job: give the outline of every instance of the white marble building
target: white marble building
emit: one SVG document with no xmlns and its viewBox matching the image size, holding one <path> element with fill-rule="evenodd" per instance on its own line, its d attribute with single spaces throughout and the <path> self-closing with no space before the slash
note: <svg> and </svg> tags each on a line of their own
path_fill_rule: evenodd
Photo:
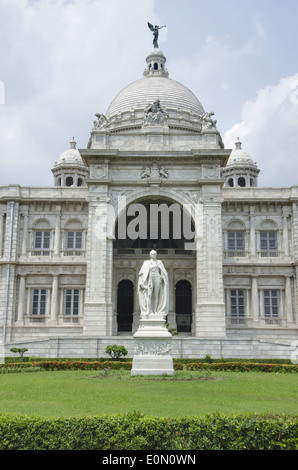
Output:
<svg viewBox="0 0 298 470">
<path fill-rule="evenodd" d="M 126 87 L 114 98 L 105 114 L 96 114 L 87 148 L 78 150 L 74 139 L 53 166 L 54 187 L 23 187 L 12 185 L 0 188 L 0 249 L 1 301 L 0 324 L 6 355 L 11 347 L 27 347 L 30 356 L 53 357 L 104 357 L 106 344 L 124 344 L 132 357 L 134 341 L 132 336 L 139 323 L 139 308 L 137 298 L 137 280 L 140 267 L 152 248 L 156 249 L 168 272 L 170 285 L 169 325 L 180 332 L 172 341 L 173 357 L 203 357 L 207 354 L 217 357 L 275 357 L 290 358 L 298 340 L 297 277 L 298 249 L 298 186 L 285 188 L 258 188 L 258 166 L 237 141 L 234 150 L 225 149 L 212 113 L 206 113 L 196 96 L 183 85 L 171 79 L 166 68 L 166 58 L 157 46 L 147 55 L 143 77 Z"/>
</svg>

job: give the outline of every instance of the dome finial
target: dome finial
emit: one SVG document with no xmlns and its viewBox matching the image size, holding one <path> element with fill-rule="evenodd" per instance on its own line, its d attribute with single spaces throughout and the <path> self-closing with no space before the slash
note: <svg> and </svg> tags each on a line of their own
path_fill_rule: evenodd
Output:
<svg viewBox="0 0 298 470">
<path fill-rule="evenodd" d="M 236 144 L 235 142 L 236 149 L 242 149 L 242 143 L 239 138 L 238 136 L 237 140 Z"/>
<path fill-rule="evenodd" d="M 70 142 L 70 149 L 76 149 L 76 143 L 77 143 L 74 138 L 73 136 L 72 139 Z"/>
</svg>

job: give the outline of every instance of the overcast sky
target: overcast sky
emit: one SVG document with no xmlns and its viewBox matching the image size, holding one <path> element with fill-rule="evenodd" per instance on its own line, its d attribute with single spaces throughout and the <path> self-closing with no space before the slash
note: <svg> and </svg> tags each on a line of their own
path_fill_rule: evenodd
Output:
<svg viewBox="0 0 298 470">
<path fill-rule="evenodd" d="M 146 22 L 168 26 L 160 31 L 159 45 L 167 59 L 167 68 L 171 78 L 182 83 L 193 91 L 207 111 L 213 111 L 226 148 L 232 148 L 238 136 L 243 143 L 243 149 L 249 152 L 260 168 L 259 186 L 289 186 L 298 184 L 298 66 L 297 61 L 298 27 L 298 0 L 208 0 L 0 0 L 0 185 L 17 184 L 28 186 L 51 186 L 53 182 L 51 169 L 74 135 L 78 148 L 86 148 L 95 113 L 105 113 L 110 103 L 119 91 L 130 83 L 142 77 L 147 54 L 152 48 L 152 35 Z"/>
</svg>

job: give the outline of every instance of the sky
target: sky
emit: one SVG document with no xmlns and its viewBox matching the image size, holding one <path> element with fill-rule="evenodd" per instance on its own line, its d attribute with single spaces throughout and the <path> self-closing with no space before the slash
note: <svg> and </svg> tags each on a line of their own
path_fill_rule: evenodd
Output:
<svg viewBox="0 0 298 470">
<path fill-rule="evenodd" d="M 198 98 L 206 111 L 213 111 L 226 148 L 232 149 L 239 136 L 244 150 L 250 154 L 260 169 L 259 186 L 282 187 L 298 185 L 298 71 L 297 54 L 298 32 L 297 24 L 298 12 L 298 0 L 208 0 L 45 0 L 0 0 L 0 185 L 18 184 L 22 186 L 50 186 L 54 184 L 51 170 L 61 154 L 68 149 L 70 140 L 74 137 L 78 148 L 86 148 L 93 122 L 95 113 L 105 113 L 113 98 L 127 85 L 143 76 L 147 55 L 152 49 L 152 34 L 146 22 L 167 26 L 160 30 L 159 45 L 167 59 L 166 65 L 170 77 L 188 87 Z"/>
</svg>

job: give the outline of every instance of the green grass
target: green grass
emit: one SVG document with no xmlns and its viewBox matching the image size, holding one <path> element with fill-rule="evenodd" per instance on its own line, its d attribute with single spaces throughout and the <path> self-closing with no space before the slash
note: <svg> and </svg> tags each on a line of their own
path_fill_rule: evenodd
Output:
<svg viewBox="0 0 298 470">
<path fill-rule="evenodd" d="M 129 372 L 119 371 L 106 378 L 94 378 L 100 375 L 100 371 L 58 371 L 44 372 L 0 374 L 0 412 L 51 417 L 91 416 L 129 413 L 137 411 L 146 415 L 175 417 L 188 416 L 201 416 L 218 411 L 226 415 L 241 413 L 275 413 L 298 414 L 298 374 L 235 373 L 212 373 L 211 377 L 219 380 L 182 381 L 165 379 L 151 380 L 147 377 L 131 377 Z M 193 378 L 197 373 L 190 373 Z"/>
</svg>

